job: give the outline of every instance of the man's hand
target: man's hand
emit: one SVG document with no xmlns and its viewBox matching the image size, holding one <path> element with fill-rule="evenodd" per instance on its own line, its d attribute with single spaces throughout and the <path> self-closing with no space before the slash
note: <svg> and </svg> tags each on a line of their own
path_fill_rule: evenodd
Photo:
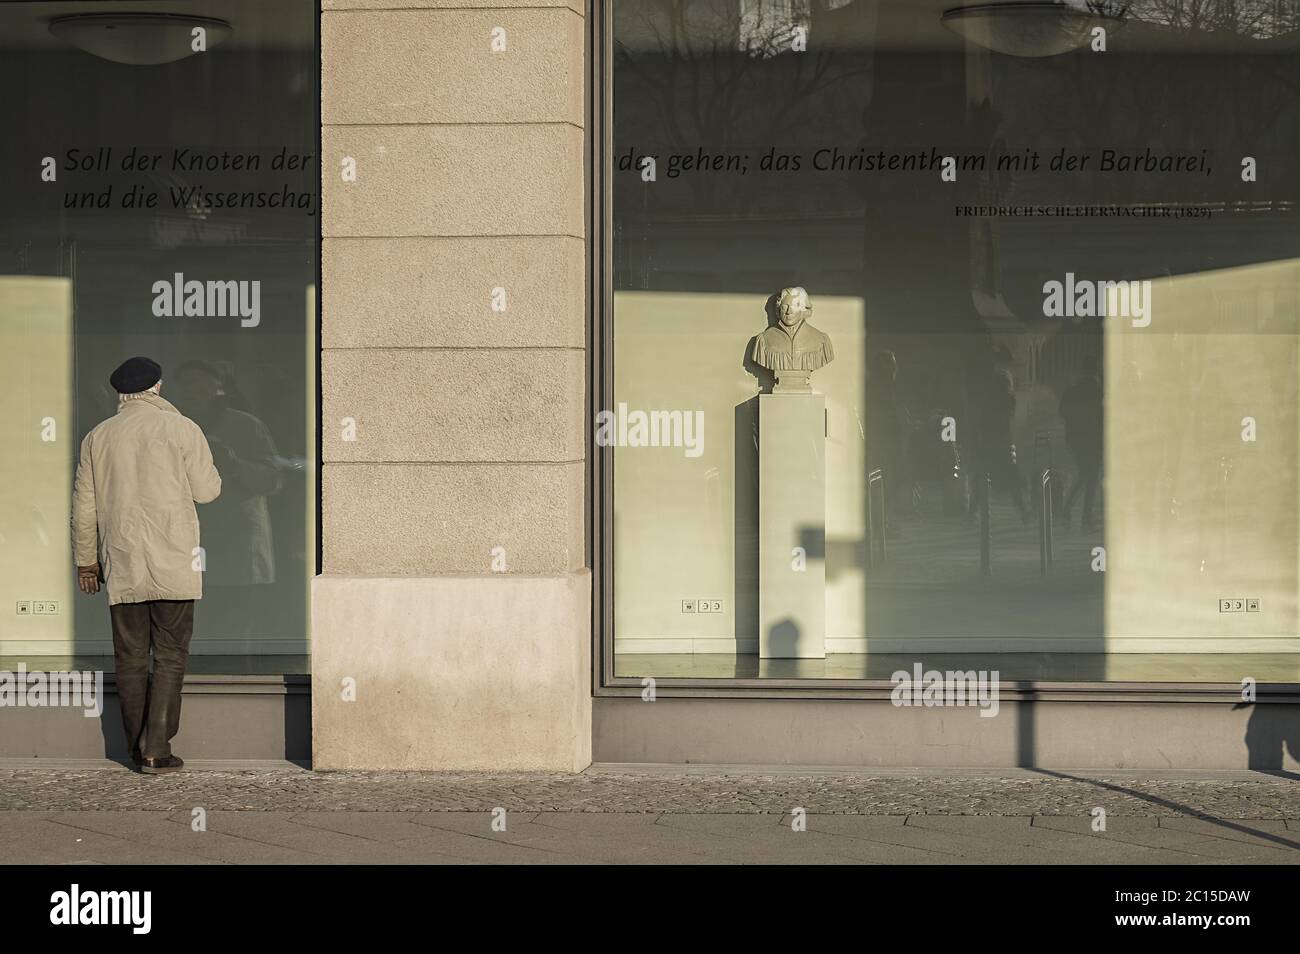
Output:
<svg viewBox="0 0 1300 954">
<path fill-rule="evenodd" d="M 100 566 L 98 562 L 87 566 L 77 566 L 78 586 L 82 593 L 92 595 L 98 592 L 100 588 L 99 578 L 100 574 Z"/>
</svg>

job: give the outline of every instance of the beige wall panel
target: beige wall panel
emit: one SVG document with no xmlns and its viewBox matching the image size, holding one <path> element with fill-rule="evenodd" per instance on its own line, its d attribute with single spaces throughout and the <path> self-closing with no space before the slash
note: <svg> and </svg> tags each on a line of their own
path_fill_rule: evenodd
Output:
<svg viewBox="0 0 1300 954">
<path fill-rule="evenodd" d="M 482 125 L 478 126 L 352 126 L 323 128 L 322 224 L 325 236 L 478 235 L 583 235 L 583 131 L 570 125 Z M 357 181 L 343 183 L 340 171 L 345 156 L 357 160 Z"/>
<path fill-rule="evenodd" d="M 0 399 L 0 569 L 0 654 L 71 655 L 84 641 L 75 640 L 76 594 L 69 529 L 72 482 L 79 445 L 73 406 L 73 287 L 67 278 L 0 275 L 0 372 L 7 384 Z M 97 608 L 106 627 L 107 613 Z M 52 601 L 55 612 L 45 611 Z"/>
<path fill-rule="evenodd" d="M 584 466 L 572 464 L 327 464 L 324 469 L 322 498 L 325 572 L 335 574 L 426 575 L 493 572 L 493 549 L 502 548 L 507 573 L 544 574 L 576 570 L 584 564 Z"/>
<path fill-rule="evenodd" d="M 585 343 L 585 246 L 580 240 L 565 236 L 440 238 L 337 238 L 324 240 L 322 265 L 324 289 L 323 340 L 326 348 L 373 347 L 583 347 Z M 498 287 L 504 291 L 504 311 L 493 311 L 493 293 Z"/>
<path fill-rule="evenodd" d="M 552 577 L 509 576 L 405 579 L 318 577 L 314 582 L 313 768 L 333 769 L 580 771 L 590 763 L 591 733 L 590 660 L 590 577 L 586 570 Z M 340 690 L 345 678 L 355 679 L 356 701 L 344 701 Z"/>
<path fill-rule="evenodd" d="M 704 414 L 704 445 L 696 458 L 675 447 L 617 447 L 614 453 L 615 632 L 617 653 L 757 651 L 757 523 L 756 380 L 742 364 L 749 338 L 765 327 L 764 295 L 643 292 L 616 292 L 615 400 L 631 411 L 699 410 Z M 866 576 L 866 355 L 877 348 L 864 337 L 865 311 L 860 298 L 813 294 L 814 324 L 832 339 L 836 359 L 813 375 L 813 389 L 825 395 L 827 408 L 825 554 L 827 651 L 833 653 L 928 651 L 1004 652 L 1084 652 L 1101 650 L 1101 588 L 1084 592 L 1078 578 L 1092 583 L 1087 567 L 1093 540 L 1081 534 L 1059 534 L 1054 552 L 1072 591 L 1050 612 L 1068 622 L 1048 629 L 1022 607 L 1041 606 L 1037 530 L 1008 513 L 993 528 L 996 579 L 1014 590 L 988 590 L 978 586 L 978 527 L 972 518 L 939 512 L 944 489 L 931 467 L 921 485 L 924 519 L 907 517 L 869 596 Z M 1028 471 L 1036 426 L 1024 400 L 1014 425 Z M 723 600 L 724 612 L 702 614 L 681 611 L 684 599 Z M 893 344 L 905 355 L 913 344 L 897 336 Z M 930 408 L 912 408 L 919 419 Z"/>
<path fill-rule="evenodd" d="M 630 411 L 673 410 L 703 413 L 703 440 L 698 457 L 676 447 L 620 447 L 615 450 L 615 625 L 620 651 L 664 652 L 666 637 L 687 653 L 700 639 L 738 640 L 742 651 L 757 652 L 757 522 L 756 383 L 742 362 L 750 338 L 765 328 L 764 295 L 621 292 L 616 295 L 618 326 L 614 341 L 618 401 Z M 814 296 L 815 324 L 832 338 L 836 359 L 813 376 L 814 389 L 826 395 L 829 429 L 826 444 L 826 635 L 864 638 L 863 568 L 864 510 L 863 302 L 857 298 Z M 703 615 L 682 613 L 684 599 L 722 600 L 723 612 Z"/>
<path fill-rule="evenodd" d="M 322 10 L 429 9 L 451 9 L 462 8 L 485 9 L 508 9 L 525 7 L 569 9 L 581 15 L 585 14 L 586 4 L 580 0 L 322 0 Z"/>
<path fill-rule="evenodd" d="M 1300 263 L 1282 262 L 1162 279 L 1151 285 L 1151 325 L 1135 328 L 1128 319 L 1110 319 L 1106 344 L 1106 512 L 1108 649 L 1123 651 L 1126 640 L 1162 640 L 1165 650 L 1230 652 L 1270 648 L 1293 651 L 1300 646 L 1300 459 L 1300 334 Z M 1259 600 L 1257 611 L 1220 611 L 1221 599 Z M 1246 417 L 1254 420 L 1254 440 L 1244 440 Z"/>
<path fill-rule="evenodd" d="M 322 120 L 324 124 L 392 123 L 561 122 L 583 125 L 583 19 L 559 8 L 546 10 L 327 12 L 322 14 Z M 494 31 L 501 29 L 505 50 L 493 52 Z"/>
<path fill-rule="evenodd" d="M 584 355 L 580 350 L 335 350 L 322 353 L 323 399 L 323 460 L 328 461 L 539 461 L 562 462 L 583 460 L 585 435 L 582 427 Z M 345 418 L 355 421 L 355 440 L 343 440 Z"/>
</svg>

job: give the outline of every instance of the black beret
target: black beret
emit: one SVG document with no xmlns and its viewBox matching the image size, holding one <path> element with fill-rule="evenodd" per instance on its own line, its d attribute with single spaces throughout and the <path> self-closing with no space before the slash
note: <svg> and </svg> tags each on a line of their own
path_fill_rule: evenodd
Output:
<svg viewBox="0 0 1300 954">
<path fill-rule="evenodd" d="M 161 368 L 159 364 L 148 357 L 138 356 L 125 360 L 110 376 L 110 383 L 118 394 L 131 394 L 148 390 L 161 379 Z"/>
</svg>

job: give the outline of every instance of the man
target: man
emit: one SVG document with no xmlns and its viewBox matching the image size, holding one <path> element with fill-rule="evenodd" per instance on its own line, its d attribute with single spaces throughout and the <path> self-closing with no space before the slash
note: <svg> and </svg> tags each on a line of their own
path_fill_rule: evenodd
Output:
<svg viewBox="0 0 1300 954">
<path fill-rule="evenodd" d="M 1077 474 L 1065 503 L 1065 526 L 1069 527 L 1074 504 L 1082 489 L 1084 494 L 1082 526 L 1085 531 L 1094 531 L 1093 514 L 1095 499 L 1101 478 L 1103 449 L 1103 393 L 1096 356 L 1088 355 L 1082 359 L 1080 372 L 1075 382 L 1064 392 L 1059 405 L 1060 415 L 1065 422 L 1066 442 L 1076 463 Z"/>
<path fill-rule="evenodd" d="M 170 742 L 179 729 L 181 694 L 193 625 L 194 601 L 202 596 L 203 555 L 199 545 L 199 524 L 194 504 L 216 500 L 222 484 L 201 429 L 161 397 L 161 366 L 147 357 L 132 357 L 115 370 L 109 380 L 120 398 L 117 414 L 95 426 L 82 442 L 73 493 L 72 536 L 79 588 L 86 594 L 97 594 L 101 579 L 107 583 L 113 637 L 118 697 L 133 762 L 147 775 L 180 771 L 184 761 L 172 754 Z M 151 646 L 154 666 L 151 679 L 148 665 Z"/>
</svg>

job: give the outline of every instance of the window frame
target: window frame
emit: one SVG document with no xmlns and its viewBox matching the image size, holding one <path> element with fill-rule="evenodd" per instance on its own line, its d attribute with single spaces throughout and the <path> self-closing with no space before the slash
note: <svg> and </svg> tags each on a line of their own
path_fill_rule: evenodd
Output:
<svg viewBox="0 0 1300 954">
<path fill-rule="evenodd" d="M 613 343 L 613 201 L 611 165 L 613 154 L 613 0 L 586 0 L 585 141 L 587 257 L 586 306 L 587 325 L 586 460 L 587 563 L 591 571 L 591 635 L 592 691 L 595 698 L 641 697 L 644 677 L 616 676 L 614 640 L 613 449 L 595 444 L 593 423 L 597 409 L 611 407 L 614 393 Z M 998 683 L 999 698 L 1012 702 L 1242 703 L 1242 686 L 1235 683 L 1003 680 Z M 888 679 L 758 677 L 704 678 L 652 677 L 656 696 L 692 698 L 745 698 L 851 700 L 888 700 L 894 684 Z M 1300 703 L 1300 683 L 1261 683 L 1256 686 L 1256 703 Z"/>
</svg>

